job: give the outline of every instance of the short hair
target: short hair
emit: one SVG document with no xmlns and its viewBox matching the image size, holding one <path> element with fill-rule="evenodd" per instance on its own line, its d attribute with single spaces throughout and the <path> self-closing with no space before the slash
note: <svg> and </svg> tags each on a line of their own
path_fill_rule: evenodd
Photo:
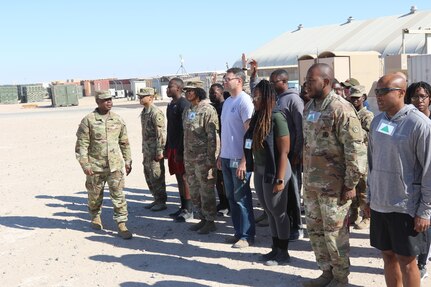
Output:
<svg viewBox="0 0 431 287">
<path fill-rule="evenodd" d="M 334 74 L 333 70 L 328 64 L 324 63 L 314 63 L 309 69 L 309 71 L 316 69 L 318 69 L 322 78 L 324 79 L 328 79 L 330 83 L 331 86 L 331 88 L 334 80 Z"/>
<path fill-rule="evenodd" d="M 277 69 L 275 70 L 271 73 L 270 77 L 282 77 L 284 81 L 285 80 L 288 81 L 288 72 L 284 69 Z"/>
<path fill-rule="evenodd" d="M 231 68 L 226 71 L 226 73 L 232 73 L 237 77 L 241 78 L 242 80 L 242 82 L 244 85 L 246 78 L 244 71 L 240 68 L 234 67 L 235 68 Z"/>
<path fill-rule="evenodd" d="M 173 82 L 182 90 L 184 86 L 184 83 L 182 79 L 177 77 L 173 78 L 169 81 L 172 82 Z"/>
<path fill-rule="evenodd" d="M 211 85 L 210 88 L 210 89 L 214 87 L 221 89 L 223 92 L 224 90 L 223 84 L 222 86 L 220 83 L 215 83 Z"/>
<path fill-rule="evenodd" d="M 203 100 L 206 99 L 206 91 L 204 89 L 200 88 L 195 88 L 193 89 L 196 94 L 201 102 Z"/>
<path fill-rule="evenodd" d="M 428 83 L 423 81 L 419 81 L 419 82 L 412 83 L 407 89 L 406 91 L 405 102 L 407 104 L 411 104 L 411 99 L 415 92 L 418 88 L 423 88 L 428 95 L 429 96 L 431 96 L 431 87 Z"/>
</svg>

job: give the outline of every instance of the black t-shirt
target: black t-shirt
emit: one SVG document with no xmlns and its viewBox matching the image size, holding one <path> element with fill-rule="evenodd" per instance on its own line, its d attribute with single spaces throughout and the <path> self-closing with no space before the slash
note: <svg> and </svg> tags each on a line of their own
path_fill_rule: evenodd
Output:
<svg viewBox="0 0 431 287">
<path fill-rule="evenodd" d="M 183 111 L 191 105 L 184 97 L 180 97 L 176 102 L 171 101 L 168 105 L 166 114 L 167 116 L 167 135 L 166 148 L 176 149 L 182 155 L 184 147 L 183 140 L 183 136 L 182 115 Z"/>
<path fill-rule="evenodd" d="M 221 117 L 222 109 L 224 102 L 224 101 L 220 103 L 216 103 L 212 102 L 211 105 L 213 105 L 213 106 L 216 110 L 218 115 L 219 123 L 219 134 L 221 134 Z"/>
</svg>

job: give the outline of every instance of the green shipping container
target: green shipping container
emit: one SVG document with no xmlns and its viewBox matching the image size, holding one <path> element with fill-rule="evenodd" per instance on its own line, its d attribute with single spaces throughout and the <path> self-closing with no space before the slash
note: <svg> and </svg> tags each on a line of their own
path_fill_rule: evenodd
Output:
<svg viewBox="0 0 431 287">
<path fill-rule="evenodd" d="M 0 86 L 0 103 L 3 104 L 14 104 L 18 103 L 18 91 L 17 86 L 13 85 L 3 85 L 5 86 Z"/>
<path fill-rule="evenodd" d="M 51 92 L 52 106 L 56 107 L 77 106 L 79 103 L 79 98 L 82 94 L 82 88 L 81 86 L 73 85 L 55 85 L 51 86 Z"/>
</svg>

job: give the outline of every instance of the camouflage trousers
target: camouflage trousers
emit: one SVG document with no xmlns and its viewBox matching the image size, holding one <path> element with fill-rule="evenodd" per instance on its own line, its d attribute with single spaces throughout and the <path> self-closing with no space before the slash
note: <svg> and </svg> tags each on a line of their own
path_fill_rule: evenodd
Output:
<svg viewBox="0 0 431 287">
<path fill-rule="evenodd" d="M 166 186 L 165 177 L 165 168 L 163 159 L 157 162 L 153 160 L 146 160 L 144 156 L 143 167 L 144 165 L 144 173 L 147 184 L 150 191 L 153 196 L 156 203 L 161 204 L 165 204 L 167 200 Z"/>
<path fill-rule="evenodd" d="M 215 177 L 215 173 L 216 167 L 209 169 L 207 164 L 197 161 L 193 161 L 185 160 L 185 175 L 189 186 L 191 198 L 193 205 L 201 219 L 204 219 L 208 221 L 214 221 L 216 217 L 216 201 L 215 184 L 216 180 Z"/>
<path fill-rule="evenodd" d="M 351 213 L 354 215 L 358 215 L 360 210 L 364 210 L 364 209 L 367 205 L 366 183 L 366 176 L 362 176 L 364 177 L 361 177 L 356 187 L 356 197 L 352 200 L 351 209 Z"/>
<path fill-rule="evenodd" d="M 341 203 L 338 195 L 331 194 L 331 195 L 326 194 L 317 188 L 308 188 L 304 185 L 304 202 L 306 209 L 306 219 L 307 229 L 312 247 L 315 254 L 317 263 L 320 269 L 324 271 L 332 271 L 335 278 L 342 279 L 346 278 L 349 274 L 350 261 L 349 260 L 349 232 L 347 223 L 348 219 L 348 213 L 351 202 L 351 200 Z"/>
<path fill-rule="evenodd" d="M 88 209 L 91 216 L 93 217 L 101 214 L 104 187 L 106 182 L 108 183 L 109 191 L 113 206 L 113 218 L 117 223 L 122 222 L 126 222 L 128 218 L 127 204 L 124 192 L 123 193 L 124 183 L 124 175 L 122 171 L 118 170 L 113 172 L 98 172 L 91 176 L 87 175 L 85 184 L 88 192 Z"/>
</svg>

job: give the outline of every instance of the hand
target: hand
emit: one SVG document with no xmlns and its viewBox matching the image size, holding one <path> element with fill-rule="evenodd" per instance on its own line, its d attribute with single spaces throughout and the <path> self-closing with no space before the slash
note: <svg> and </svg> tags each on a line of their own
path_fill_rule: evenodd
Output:
<svg viewBox="0 0 431 287">
<path fill-rule="evenodd" d="M 244 180 L 245 179 L 246 171 L 246 164 L 245 160 L 241 160 L 239 164 L 237 169 L 236 170 L 236 175 L 240 180 Z"/>
<path fill-rule="evenodd" d="M 364 211 L 364 217 L 367 218 L 371 218 L 371 211 L 369 203 L 364 207 L 363 213 Z"/>
<path fill-rule="evenodd" d="M 222 170 L 222 166 L 220 157 L 217 158 L 217 163 L 216 161 L 217 168 L 218 170 Z"/>
<path fill-rule="evenodd" d="M 126 172 L 126 176 L 128 176 L 132 170 L 132 168 L 131 164 L 129 165 L 130 164 L 126 164 L 125 167 Z"/>
<path fill-rule="evenodd" d="M 164 158 L 163 154 L 159 154 L 155 156 L 154 160 L 157 162 L 158 162 L 162 159 Z"/>
<path fill-rule="evenodd" d="M 258 64 L 256 60 L 254 59 L 253 59 L 249 62 L 251 73 L 251 75 L 254 76 L 256 75 L 258 68 Z"/>
<path fill-rule="evenodd" d="M 282 192 L 284 189 L 285 188 L 285 184 L 283 183 L 279 183 L 281 184 L 275 184 L 273 188 L 273 193 L 275 193 Z"/>
<path fill-rule="evenodd" d="M 85 174 L 90 176 L 94 175 L 94 172 L 93 172 L 91 167 L 87 167 L 89 168 L 85 168 L 84 171 Z"/>
<path fill-rule="evenodd" d="M 356 190 L 355 188 L 351 189 L 344 187 L 342 192 L 341 195 L 341 199 L 342 201 L 346 201 L 350 199 L 353 199 L 356 195 Z"/>
<path fill-rule="evenodd" d="M 418 216 L 415 216 L 414 221 L 414 230 L 419 233 L 426 231 L 427 231 L 430 226 L 430 220 L 428 219 L 424 219 Z"/>
</svg>

